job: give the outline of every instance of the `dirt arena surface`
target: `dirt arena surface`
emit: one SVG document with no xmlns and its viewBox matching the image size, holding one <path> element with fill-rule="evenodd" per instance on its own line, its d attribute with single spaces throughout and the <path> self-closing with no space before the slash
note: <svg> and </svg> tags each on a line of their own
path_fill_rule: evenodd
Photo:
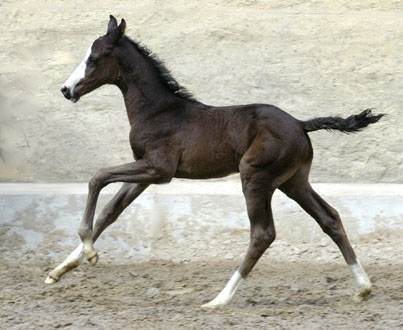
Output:
<svg viewBox="0 0 403 330">
<path fill-rule="evenodd" d="M 263 257 L 249 277 L 240 287 L 231 304 L 218 310 L 201 309 L 200 305 L 209 301 L 221 290 L 240 263 L 239 257 L 246 248 L 248 232 L 233 233 L 233 238 L 220 244 L 218 238 L 201 248 L 197 255 L 183 243 L 162 239 L 157 242 L 165 252 L 169 252 L 175 257 L 164 259 L 120 258 L 109 251 L 100 251 L 100 262 L 94 267 L 84 264 L 64 277 L 60 282 L 54 285 L 43 284 L 47 272 L 63 259 L 70 251 L 59 251 L 57 256 L 48 256 L 29 250 L 22 252 L 1 250 L 0 284 L 2 288 L 1 300 L 0 329 L 232 329 L 401 329 L 403 325 L 403 263 L 401 257 L 401 241 L 396 233 L 382 235 L 380 233 L 353 243 L 360 258 L 373 283 L 373 293 L 368 300 L 358 303 L 352 299 L 353 280 L 338 251 L 332 244 L 301 244 L 293 245 L 277 240 Z"/>
</svg>

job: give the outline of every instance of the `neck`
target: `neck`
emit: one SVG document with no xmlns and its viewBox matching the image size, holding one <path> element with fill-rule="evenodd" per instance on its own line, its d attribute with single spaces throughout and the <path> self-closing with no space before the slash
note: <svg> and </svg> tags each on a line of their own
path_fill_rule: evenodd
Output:
<svg viewBox="0 0 403 330">
<path fill-rule="evenodd" d="M 141 52 L 128 40 L 123 40 L 121 46 L 116 54 L 115 59 L 119 69 L 119 77 L 116 84 L 120 89 L 123 95 L 128 116 L 131 125 L 133 125 L 137 117 L 142 114 L 149 114 L 154 111 L 160 111 L 162 107 L 174 102 L 178 102 L 180 98 L 164 84 L 160 74 L 151 61 L 145 54 Z"/>
</svg>

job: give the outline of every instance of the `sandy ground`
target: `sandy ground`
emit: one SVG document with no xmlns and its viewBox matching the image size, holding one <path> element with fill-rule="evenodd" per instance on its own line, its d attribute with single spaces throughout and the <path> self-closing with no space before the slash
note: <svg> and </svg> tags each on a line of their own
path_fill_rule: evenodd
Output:
<svg viewBox="0 0 403 330">
<path fill-rule="evenodd" d="M 379 233 L 356 243 L 356 250 L 373 283 L 373 293 L 368 300 L 358 303 L 352 300 L 353 280 L 339 253 L 332 244 L 290 244 L 277 240 L 260 261 L 248 279 L 241 286 L 231 304 L 224 308 L 216 310 L 205 310 L 199 306 L 212 299 L 223 287 L 240 262 L 238 256 L 246 249 L 248 231 L 231 233 L 231 239 L 221 243 L 218 238 L 209 242 L 200 241 L 200 250 L 192 254 L 185 243 L 179 243 L 172 239 L 161 239 L 157 242 L 170 257 L 144 260 L 116 256 L 100 250 L 100 262 L 94 267 L 84 264 L 64 277 L 60 282 L 52 286 L 43 283 L 46 273 L 71 251 L 64 250 L 51 257 L 28 250 L 18 254 L 3 249 L 0 258 L 1 265 L 0 272 L 1 297 L 0 328 L 17 329 L 196 329 L 399 329 L 403 327 L 403 264 L 401 258 L 401 241 L 395 233 Z"/>
<path fill-rule="evenodd" d="M 0 185 L 0 329 L 277 329 L 399 329 L 403 327 L 403 275 L 402 248 L 403 227 L 401 206 L 403 196 L 401 187 L 387 185 L 344 187 L 333 185 L 315 185 L 316 189 L 341 213 L 345 227 L 356 252 L 373 283 L 373 293 L 366 302 L 353 302 L 354 281 L 337 248 L 312 220 L 296 204 L 277 193 L 272 201 L 278 238 L 258 263 L 248 279 L 242 284 L 231 304 L 220 310 L 204 310 L 199 307 L 215 297 L 241 262 L 248 245 L 249 231 L 244 202 L 238 188 L 222 182 L 207 182 L 193 186 L 178 182 L 168 185 L 151 188 L 131 205 L 114 225 L 107 229 L 95 245 L 100 255 L 99 263 L 93 268 L 86 263 L 64 276 L 60 282 L 52 286 L 43 283 L 47 273 L 62 261 L 78 243 L 77 229 L 85 205 L 86 185 Z M 109 186 L 100 197 L 98 212 L 119 186 Z"/>
</svg>

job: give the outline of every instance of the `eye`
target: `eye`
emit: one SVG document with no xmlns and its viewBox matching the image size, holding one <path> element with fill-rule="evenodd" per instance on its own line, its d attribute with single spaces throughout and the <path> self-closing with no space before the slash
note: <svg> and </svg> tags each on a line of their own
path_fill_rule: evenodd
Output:
<svg viewBox="0 0 403 330">
<path fill-rule="evenodd" d="M 99 62 L 99 58 L 96 58 L 92 56 L 91 55 L 88 59 L 87 63 L 92 64 L 90 65 L 95 65 Z"/>
</svg>

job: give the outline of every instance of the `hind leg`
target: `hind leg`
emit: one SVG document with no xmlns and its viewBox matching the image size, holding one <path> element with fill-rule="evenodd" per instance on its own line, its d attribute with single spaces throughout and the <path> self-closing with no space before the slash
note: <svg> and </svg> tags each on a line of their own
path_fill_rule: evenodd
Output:
<svg viewBox="0 0 403 330">
<path fill-rule="evenodd" d="M 371 283 L 368 277 L 360 263 L 348 239 L 338 212 L 333 208 L 314 191 L 308 181 L 309 166 L 304 166 L 289 180 L 278 188 L 286 194 L 286 195 L 294 200 L 309 214 L 315 219 L 325 233 L 329 235 L 339 248 L 355 279 L 357 286 L 356 299 L 361 300 L 371 293 Z"/>
<path fill-rule="evenodd" d="M 274 189 L 269 187 L 265 182 L 268 182 L 267 177 L 260 177 L 257 175 L 246 179 L 241 173 L 243 189 L 246 201 L 248 216 L 250 220 L 250 243 L 245 257 L 240 267 L 234 274 L 223 290 L 219 293 L 217 297 L 210 302 L 201 307 L 214 308 L 229 303 L 243 279 L 245 279 L 259 259 L 266 250 L 275 239 L 275 230 L 272 216 L 271 205 L 271 199 Z"/>
<path fill-rule="evenodd" d="M 124 183 L 118 192 L 104 208 L 101 213 L 95 225 L 93 237 L 94 243 L 104 229 L 113 223 L 128 205 L 146 189 L 148 185 Z M 84 258 L 84 247 L 82 242 L 63 262 L 50 272 L 45 281 L 45 283 L 50 284 L 56 283 L 65 273 L 79 266 Z"/>
</svg>

